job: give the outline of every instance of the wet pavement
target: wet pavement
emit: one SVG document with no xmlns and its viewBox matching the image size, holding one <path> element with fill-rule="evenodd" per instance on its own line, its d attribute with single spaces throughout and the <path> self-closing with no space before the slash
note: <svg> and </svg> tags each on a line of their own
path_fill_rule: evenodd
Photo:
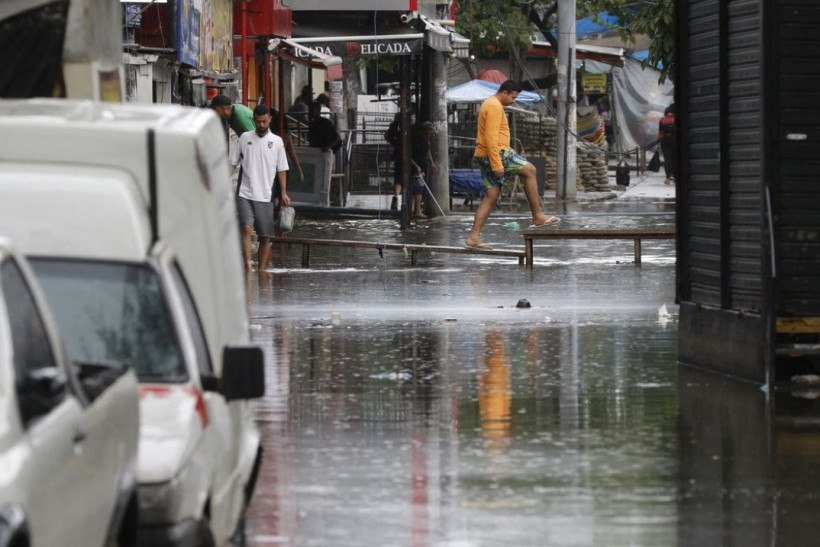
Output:
<svg viewBox="0 0 820 547">
<path fill-rule="evenodd" d="M 515 259 L 446 254 L 422 255 L 416 268 L 402 252 L 312 247 L 310 269 L 300 268 L 300 246 L 275 245 L 275 270 L 248 275 L 252 333 L 267 353 L 267 395 L 256 407 L 266 455 L 248 517 L 249 545 L 391 546 L 602 545 L 806 545 L 814 542 L 813 519 L 820 505 L 820 436 L 811 417 L 815 410 L 812 398 L 769 397 L 757 387 L 702 375 L 677 364 L 674 242 L 644 241 L 642 267 L 633 265 L 631 241 L 565 241 L 537 243 L 534 268 L 520 267 Z M 395 220 L 298 220 L 294 236 L 372 241 L 460 245 L 473 219 L 469 213 L 454 213 L 451 217 L 418 222 L 402 233 Z M 562 227 L 657 227 L 674 225 L 672 201 L 658 196 L 579 203 L 564 212 Z M 528 226 L 527 215 L 508 208 L 491 216 L 483 237 L 501 247 L 524 248 L 519 228 Z M 515 307 L 524 298 L 530 308 Z"/>
</svg>

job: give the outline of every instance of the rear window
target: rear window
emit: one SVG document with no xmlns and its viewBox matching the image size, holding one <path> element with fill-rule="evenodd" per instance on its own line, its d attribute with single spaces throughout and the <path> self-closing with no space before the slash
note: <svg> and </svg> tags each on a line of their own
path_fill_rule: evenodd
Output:
<svg viewBox="0 0 820 547">
<path fill-rule="evenodd" d="M 69 354 L 75 362 L 102 365 L 131 364 L 141 382 L 160 382 L 173 383 L 187 380 L 187 374 L 177 336 L 157 273 L 145 265 L 51 259 L 32 259 L 31 263 L 37 274 L 59 326 Z"/>
</svg>

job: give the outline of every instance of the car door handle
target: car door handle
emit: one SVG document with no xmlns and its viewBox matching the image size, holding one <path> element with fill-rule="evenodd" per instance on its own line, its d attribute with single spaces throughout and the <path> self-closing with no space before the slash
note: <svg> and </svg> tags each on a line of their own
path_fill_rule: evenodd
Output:
<svg viewBox="0 0 820 547">
<path fill-rule="evenodd" d="M 82 429 L 79 428 L 75 430 L 73 438 L 73 443 L 76 444 L 80 444 L 84 442 L 86 438 L 86 432 Z"/>
</svg>

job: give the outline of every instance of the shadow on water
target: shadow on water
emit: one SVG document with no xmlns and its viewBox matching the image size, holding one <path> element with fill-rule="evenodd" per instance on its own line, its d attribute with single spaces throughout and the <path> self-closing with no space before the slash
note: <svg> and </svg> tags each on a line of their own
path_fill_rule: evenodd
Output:
<svg viewBox="0 0 820 547">
<path fill-rule="evenodd" d="M 253 335 L 268 354 L 266 397 L 255 407 L 266 450 L 259 483 L 247 517 L 250 545 L 559 545 L 799 545 L 812 543 L 820 489 L 820 414 L 810 392 L 799 399 L 779 392 L 769 397 L 756 387 L 715 378 L 678 365 L 674 289 L 674 248 L 661 246 L 645 255 L 642 269 L 617 259 L 620 249 L 565 244 L 531 270 L 501 261 L 479 261 L 463 257 L 435 257 L 421 268 L 408 268 L 398 259 L 329 253 L 315 270 L 280 267 L 273 273 L 252 273 L 248 279 Z M 464 220 L 427 227 L 438 239 L 455 241 L 463 235 Z M 406 237 L 380 233 L 381 225 L 365 223 L 354 236 Z M 508 236 L 501 217 L 489 231 L 497 241 Z M 534 305 L 525 311 L 514 308 L 520 297 Z M 589 216 L 578 223 L 604 222 L 606 216 Z M 658 313 L 661 303 L 670 308 L 668 316 Z M 619 223 L 648 221 L 640 216 Z"/>
</svg>

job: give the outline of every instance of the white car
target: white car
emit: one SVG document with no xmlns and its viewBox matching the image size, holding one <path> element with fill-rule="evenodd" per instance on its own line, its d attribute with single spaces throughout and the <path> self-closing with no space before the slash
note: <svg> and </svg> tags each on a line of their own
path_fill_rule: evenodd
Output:
<svg viewBox="0 0 820 547">
<path fill-rule="evenodd" d="M 264 366 L 261 348 L 251 347 L 236 214 L 223 129 L 214 111 L 170 105 L 137 105 L 49 99 L 0 102 L 0 134 L 15 135 L 0 146 L 0 233 L 9 233 L 32 264 L 65 340 L 68 355 L 77 361 L 129 361 L 139 380 L 140 437 L 137 464 L 140 522 L 139 545 L 225 545 L 241 528 L 261 459 L 260 437 L 249 400 L 264 395 Z"/>
<path fill-rule="evenodd" d="M 139 427 L 137 386 L 134 372 L 122 363 L 72 363 L 67 357 L 37 284 L 25 260 L 11 251 L 8 241 L 0 238 L 0 546 L 131 545 L 135 544 L 138 513 L 136 494 L 136 462 Z"/>
</svg>

